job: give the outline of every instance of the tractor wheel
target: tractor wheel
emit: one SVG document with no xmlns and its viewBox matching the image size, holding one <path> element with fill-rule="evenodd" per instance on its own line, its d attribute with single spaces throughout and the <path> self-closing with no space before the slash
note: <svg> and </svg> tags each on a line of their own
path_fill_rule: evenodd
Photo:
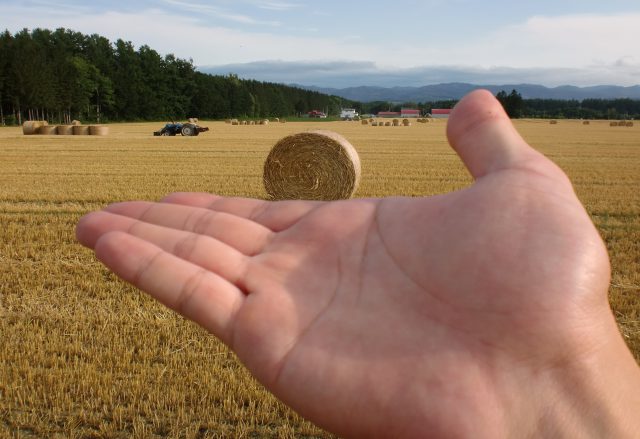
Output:
<svg viewBox="0 0 640 439">
<path fill-rule="evenodd" d="M 181 130 L 181 134 L 184 136 L 194 136 L 196 131 L 195 127 L 193 125 L 189 124 L 185 124 L 182 128 Z"/>
<path fill-rule="evenodd" d="M 161 135 L 164 136 L 169 136 L 172 134 L 168 131 L 170 130 L 163 129 L 161 132 Z"/>
</svg>

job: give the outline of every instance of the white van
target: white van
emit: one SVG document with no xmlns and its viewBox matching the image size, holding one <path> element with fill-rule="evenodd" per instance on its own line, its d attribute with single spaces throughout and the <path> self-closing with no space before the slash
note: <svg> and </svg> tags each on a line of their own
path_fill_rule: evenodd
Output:
<svg viewBox="0 0 640 439">
<path fill-rule="evenodd" d="M 355 119 L 358 115 L 358 114 L 355 109 L 350 108 L 346 108 L 341 110 L 340 117 L 343 120 L 351 120 Z"/>
</svg>

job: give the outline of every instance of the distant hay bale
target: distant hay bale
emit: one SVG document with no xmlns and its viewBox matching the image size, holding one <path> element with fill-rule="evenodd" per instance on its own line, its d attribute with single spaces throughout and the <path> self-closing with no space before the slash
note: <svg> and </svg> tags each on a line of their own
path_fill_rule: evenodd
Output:
<svg viewBox="0 0 640 439">
<path fill-rule="evenodd" d="M 89 126 L 83 125 L 73 125 L 72 129 L 73 131 L 73 135 L 89 135 Z"/>
<path fill-rule="evenodd" d="M 95 136 L 105 136 L 109 134 L 109 127 L 105 126 L 102 126 L 92 125 L 90 126 L 89 127 L 89 134 Z"/>
<path fill-rule="evenodd" d="M 385 122 L 384 126 L 392 126 L 392 122 L 388 121 L 386 122 Z"/>
<path fill-rule="evenodd" d="M 397 119 L 393 119 L 392 124 L 394 126 L 398 126 L 400 125 L 400 121 Z"/>
<path fill-rule="evenodd" d="M 411 126 L 411 122 L 407 119 L 403 119 L 402 124 L 406 127 Z"/>
<path fill-rule="evenodd" d="M 73 126 L 71 125 L 61 125 L 57 126 L 57 134 L 60 135 L 72 135 L 73 133 Z"/>
<path fill-rule="evenodd" d="M 274 122 L 280 122 L 280 119 L 276 117 L 276 118 L 273 119 Z"/>
<path fill-rule="evenodd" d="M 551 119 L 550 124 L 554 125 L 558 124 L 558 121 L 556 120 L 552 120 Z"/>
<path fill-rule="evenodd" d="M 242 120 L 244 121 L 241 121 L 241 125 L 245 126 L 243 125 L 248 125 L 248 122 L 246 120 Z"/>
<path fill-rule="evenodd" d="M 252 120 L 247 123 L 250 125 L 256 125 L 256 122 Z"/>
<path fill-rule="evenodd" d="M 230 121 L 231 125 L 238 125 L 241 123 L 236 119 L 231 119 Z"/>
<path fill-rule="evenodd" d="M 370 118 L 369 121 L 371 123 L 372 123 L 376 121 L 372 118 Z"/>
<path fill-rule="evenodd" d="M 38 128 L 37 134 L 44 135 L 56 135 L 57 133 L 57 127 L 55 126 L 43 125 Z"/>
<path fill-rule="evenodd" d="M 270 123 L 269 119 L 265 119 L 260 122 L 262 126 L 263 125 L 268 125 Z"/>
<path fill-rule="evenodd" d="M 190 118 L 189 117 L 188 122 L 192 124 L 197 124 L 199 122 L 198 118 Z"/>
<path fill-rule="evenodd" d="M 590 125 L 590 121 L 583 121 L 583 125 Z"/>
<path fill-rule="evenodd" d="M 618 122 L 618 126 L 621 127 L 626 127 L 627 121 L 623 120 L 622 120 Z"/>
<path fill-rule="evenodd" d="M 81 125 L 81 122 L 77 120 L 73 120 L 71 123 L 71 125 Z"/>
<path fill-rule="evenodd" d="M 364 118 L 361 122 L 362 125 L 368 125 L 369 123 L 369 121 L 365 119 Z"/>
<path fill-rule="evenodd" d="M 225 119 L 225 124 L 231 124 L 231 119 Z"/>
<path fill-rule="evenodd" d="M 371 126 L 378 126 L 378 122 L 374 121 L 372 121 L 371 124 Z"/>
<path fill-rule="evenodd" d="M 34 135 L 38 133 L 40 127 L 48 125 L 48 122 L 44 121 L 25 121 L 22 126 L 24 135 Z"/>
<path fill-rule="evenodd" d="M 308 200 L 335 200 L 351 198 L 357 190 L 361 176 L 360 159 L 354 147 L 343 137 L 336 133 L 329 131 L 317 130 L 288 136 L 277 142 L 270 152 L 265 162 L 263 178 L 265 188 L 271 200 L 303 199 Z"/>
<path fill-rule="evenodd" d="M 627 122 L 626 125 L 626 127 L 633 127 L 634 125 L 634 123 L 632 122 Z"/>
</svg>

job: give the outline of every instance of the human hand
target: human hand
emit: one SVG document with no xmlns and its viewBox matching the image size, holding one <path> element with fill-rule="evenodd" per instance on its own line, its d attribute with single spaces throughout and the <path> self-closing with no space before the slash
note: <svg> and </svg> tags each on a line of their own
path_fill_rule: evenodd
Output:
<svg viewBox="0 0 640 439">
<path fill-rule="evenodd" d="M 626 428 L 622 411 L 611 408 L 622 401 L 638 410 L 640 400 L 624 387 L 639 385 L 638 370 L 618 332 L 606 301 L 610 272 L 606 248 L 561 169 L 523 142 L 497 102 L 488 92 L 480 91 L 467 96 L 455 109 L 448 124 L 448 139 L 476 180 L 471 187 L 449 194 L 427 198 L 364 199 L 326 203 L 305 201 L 270 202 L 199 194 L 173 194 L 159 203 L 139 202 L 118 203 L 82 218 L 76 235 L 112 271 L 221 338 L 268 389 L 302 415 L 333 432 L 344 436 L 431 437 L 497 437 L 611 432 L 611 424 Z M 608 414 L 584 420 L 583 413 L 602 415 L 603 406 Z M 626 378 L 623 387 L 614 378 L 615 373 Z"/>
</svg>

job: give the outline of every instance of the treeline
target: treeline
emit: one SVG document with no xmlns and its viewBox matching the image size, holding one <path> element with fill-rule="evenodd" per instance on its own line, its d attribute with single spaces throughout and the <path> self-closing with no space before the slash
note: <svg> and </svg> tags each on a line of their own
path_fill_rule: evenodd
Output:
<svg viewBox="0 0 640 439">
<path fill-rule="evenodd" d="M 291 116 L 315 109 L 338 113 L 340 107 L 354 103 L 337 97 L 283 85 L 242 80 L 235 76 L 214 76 L 198 72 L 191 61 L 178 58 L 171 54 L 164 56 L 145 45 L 136 50 L 132 43 L 119 39 L 114 43 L 100 35 L 88 35 L 68 30 L 25 29 L 14 34 L 7 31 L 0 34 L 0 119 L 2 124 L 18 124 L 27 119 L 39 119 L 62 123 L 76 119 L 89 121 L 180 120 L 190 117 L 213 118 L 251 117 L 256 118 Z"/>
<path fill-rule="evenodd" d="M 524 99 L 515 89 L 510 92 L 500 91 L 496 96 L 511 118 L 588 119 L 609 119 L 613 120 L 626 119 L 640 119 L 640 100 L 624 99 L 586 99 L 581 101 L 576 100 L 536 99 Z M 406 102 L 401 104 L 386 102 L 375 102 L 359 104 L 359 108 L 362 114 L 370 113 L 374 114 L 380 111 L 399 111 L 403 108 L 409 108 L 420 109 L 423 114 L 430 113 L 433 108 L 449 109 L 455 106 L 458 100 L 441 100 L 430 102 Z"/>
</svg>

